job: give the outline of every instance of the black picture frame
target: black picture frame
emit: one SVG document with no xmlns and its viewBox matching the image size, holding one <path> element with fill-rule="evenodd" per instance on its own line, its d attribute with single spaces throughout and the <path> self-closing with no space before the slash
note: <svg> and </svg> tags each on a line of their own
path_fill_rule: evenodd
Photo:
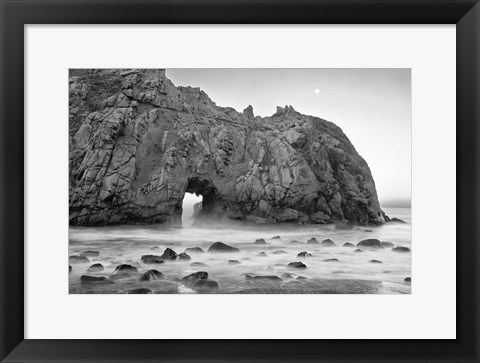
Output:
<svg viewBox="0 0 480 363">
<path fill-rule="evenodd" d="M 1 24 L 1 93 L 0 222 L 1 291 L 0 296 L 0 360 L 7 362 L 264 362 L 479 362 L 479 192 L 480 6 L 477 0 L 343 0 L 339 1 L 289 0 L 270 1 L 266 0 L 197 0 L 176 1 L 144 0 L 137 1 L 107 0 L 89 1 L 47 0 L 0 0 Z M 457 340 L 184 340 L 24 340 L 24 113 L 24 25 L 29 24 L 155 24 L 159 23 L 226 24 L 318 24 L 456 24 L 457 102 L 456 124 L 457 232 L 456 256 L 457 260 Z"/>
</svg>

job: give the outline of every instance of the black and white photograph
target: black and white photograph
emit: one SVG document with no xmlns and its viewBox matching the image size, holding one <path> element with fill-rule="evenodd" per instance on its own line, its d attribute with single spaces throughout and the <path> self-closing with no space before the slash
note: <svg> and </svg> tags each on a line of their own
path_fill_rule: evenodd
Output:
<svg viewBox="0 0 480 363">
<path fill-rule="evenodd" d="M 407 68 L 160 68 L 156 69 L 70 69 L 68 73 L 69 112 L 69 214 L 68 269 L 69 294 L 412 294 L 412 262 L 411 169 L 411 70 Z"/>
</svg>

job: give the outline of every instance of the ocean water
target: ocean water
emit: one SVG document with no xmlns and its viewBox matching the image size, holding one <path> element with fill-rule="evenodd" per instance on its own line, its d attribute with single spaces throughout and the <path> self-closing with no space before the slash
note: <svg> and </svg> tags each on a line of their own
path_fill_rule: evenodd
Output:
<svg viewBox="0 0 480 363">
<path fill-rule="evenodd" d="M 91 263 L 73 264 L 69 275 L 70 293 L 126 293 L 133 289 L 144 287 L 156 293 L 199 293 L 178 281 L 183 277 L 196 271 L 207 271 L 210 279 L 218 282 L 220 286 L 218 290 L 202 292 L 215 293 L 338 293 L 397 294 L 410 293 L 411 285 L 403 280 L 411 275 L 411 256 L 414 251 L 411 241 L 411 210 L 406 208 L 383 208 L 388 216 L 402 219 L 407 223 L 390 223 L 380 226 L 357 226 L 350 230 L 337 230 L 334 225 L 303 225 L 281 224 L 277 225 L 211 228 L 200 228 L 192 226 L 187 214 L 183 228 L 164 230 L 158 225 L 101 227 L 69 227 L 69 255 L 78 255 L 87 250 L 99 251 L 99 257 L 89 257 Z M 105 285 L 85 285 L 80 282 L 81 275 L 110 277 L 119 264 L 131 264 L 141 273 L 154 268 L 165 275 L 165 280 L 140 282 L 138 276 Z M 217 240 L 241 250 L 233 253 L 189 253 L 191 261 L 167 261 L 161 265 L 142 264 L 141 255 L 161 255 L 167 247 L 178 253 L 184 252 L 187 247 L 199 247 L 206 251 Z M 356 248 L 342 247 L 345 242 L 357 244 L 360 240 L 372 238 L 411 248 L 412 252 L 403 253 L 393 252 L 391 248 L 375 249 L 365 249 L 360 253 L 354 252 Z M 320 241 L 330 239 L 337 245 L 329 247 L 306 244 L 307 240 L 313 237 Z M 279 276 L 283 281 L 268 280 L 264 281 L 247 279 L 246 275 L 255 276 Z M 105 267 L 104 271 L 93 273 L 86 271 L 92 263 L 100 263 Z M 289 269 L 287 263 L 300 261 L 307 265 L 306 269 Z M 296 257 L 299 252 L 309 252 L 312 257 L 302 258 Z M 204 262 L 207 267 L 191 267 L 192 262 Z M 259 238 L 265 239 L 267 245 L 259 245 L 252 243 Z M 241 264 L 229 265 L 228 260 L 237 260 Z M 272 254 L 277 250 L 283 250 L 286 254 Z M 290 244 L 296 240 L 301 244 Z M 329 259 L 336 259 L 339 261 L 324 261 Z M 371 263 L 373 259 L 382 263 Z M 271 239 L 279 235 L 281 239 Z M 259 256 L 263 251 L 267 256 Z M 292 274 L 288 278 L 285 273 Z"/>
</svg>

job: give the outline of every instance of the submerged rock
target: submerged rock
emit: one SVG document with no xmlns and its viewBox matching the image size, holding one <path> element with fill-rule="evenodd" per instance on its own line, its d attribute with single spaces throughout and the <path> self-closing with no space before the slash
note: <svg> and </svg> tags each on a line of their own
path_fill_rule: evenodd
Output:
<svg viewBox="0 0 480 363">
<path fill-rule="evenodd" d="M 282 254 L 286 254 L 287 252 L 283 250 L 276 250 L 272 252 L 272 254 L 277 255 Z"/>
<path fill-rule="evenodd" d="M 83 252 L 82 251 L 81 256 L 88 257 L 96 257 L 100 255 L 99 251 L 88 250 Z"/>
<path fill-rule="evenodd" d="M 369 261 L 371 263 L 379 264 L 381 264 L 384 262 L 377 260 L 374 259 Z"/>
<path fill-rule="evenodd" d="M 289 242 L 289 244 L 294 245 L 303 245 L 304 243 L 300 241 L 296 240 L 293 240 Z"/>
<path fill-rule="evenodd" d="M 151 250 L 156 250 L 161 248 L 158 246 L 154 246 L 149 249 Z"/>
<path fill-rule="evenodd" d="M 275 282 L 283 282 L 283 280 L 277 276 L 273 275 L 260 275 L 246 274 L 245 277 L 246 280 L 262 281 Z"/>
<path fill-rule="evenodd" d="M 69 257 L 69 263 L 72 264 L 77 264 L 90 263 L 90 260 L 84 256 L 81 256 L 73 255 Z"/>
<path fill-rule="evenodd" d="M 292 274 L 288 273 L 284 273 L 280 276 L 284 279 L 292 279 L 295 277 Z"/>
<path fill-rule="evenodd" d="M 216 242 L 210 246 L 208 250 L 208 252 L 239 252 L 239 249 L 228 245 L 222 242 Z"/>
<path fill-rule="evenodd" d="M 116 267 L 113 273 L 114 274 L 137 274 L 138 272 L 137 268 L 131 265 L 127 264 L 121 264 Z"/>
<path fill-rule="evenodd" d="M 266 241 L 263 239 L 258 239 L 256 240 L 255 240 L 254 244 L 261 245 L 266 245 Z"/>
<path fill-rule="evenodd" d="M 361 249 L 358 249 L 358 248 L 353 251 L 356 253 L 360 253 L 365 252 Z"/>
<path fill-rule="evenodd" d="M 340 261 L 336 258 L 331 258 L 329 259 L 325 259 L 322 261 L 327 262 L 338 262 Z"/>
<path fill-rule="evenodd" d="M 364 240 L 363 240 L 358 243 L 357 242 L 357 246 L 367 247 L 374 248 L 383 248 L 382 244 L 381 243 L 378 239 L 366 239 Z"/>
<path fill-rule="evenodd" d="M 271 239 L 281 239 L 281 237 L 277 235 L 277 236 L 272 237 Z"/>
<path fill-rule="evenodd" d="M 408 223 L 403 220 L 395 217 L 394 217 L 392 218 L 390 218 L 389 222 L 392 223 Z"/>
<path fill-rule="evenodd" d="M 102 276 L 99 277 L 97 276 L 82 275 L 80 278 L 82 284 L 97 285 L 109 284 L 113 284 L 114 282 L 109 280 Z"/>
<path fill-rule="evenodd" d="M 411 252 L 410 248 L 402 246 L 399 246 L 395 247 L 391 250 L 394 252 L 404 253 Z"/>
<path fill-rule="evenodd" d="M 261 252 L 256 256 L 263 257 L 268 257 L 268 256 L 265 252 Z"/>
<path fill-rule="evenodd" d="M 151 289 L 145 288 L 138 288 L 131 290 L 127 293 L 130 294 L 151 294 L 153 293 Z"/>
<path fill-rule="evenodd" d="M 411 282 L 411 277 L 406 277 L 404 280 L 404 282 Z"/>
<path fill-rule="evenodd" d="M 152 269 L 147 271 L 141 276 L 140 280 L 143 281 L 150 281 L 161 280 L 165 279 L 165 278 L 164 274 L 156 270 Z"/>
<path fill-rule="evenodd" d="M 100 263 L 97 263 L 90 266 L 87 271 L 90 272 L 97 272 L 102 271 L 104 270 L 104 266 Z"/>
<path fill-rule="evenodd" d="M 218 282 L 213 280 L 207 280 L 202 279 L 195 281 L 191 286 L 193 289 L 201 291 L 210 291 L 217 290 L 221 287 L 220 286 Z"/>
<path fill-rule="evenodd" d="M 322 241 L 320 245 L 323 246 L 335 246 L 336 244 L 330 239 L 326 239 Z"/>
<path fill-rule="evenodd" d="M 319 243 L 319 241 L 315 238 L 310 238 L 307 242 L 307 244 L 314 245 L 318 245 Z"/>
<path fill-rule="evenodd" d="M 164 252 L 160 257 L 163 260 L 175 260 L 177 257 L 177 253 L 171 249 L 170 248 L 166 248 Z"/>
<path fill-rule="evenodd" d="M 141 257 L 141 261 L 146 264 L 160 264 L 164 263 L 163 259 L 161 256 L 153 255 L 144 255 Z"/>
<path fill-rule="evenodd" d="M 85 69 L 69 79 L 69 131 L 70 137 L 69 160 L 69 224 L 83 226 L 141 223 L 181 224 L 182 203 L 185 193 L 203 194 L 202 208 L 197 211 L 196 221 L 256 220 L 260 222 L 333 223 L 347 220 L 361 225 L 385 223 L 385 216 L 380 208 L 374 181 L 367 164 L 341 129 L 333 123 L 320 118 L 299 113 L 292 106 L 278 107 L 275 113 L 267 117 L 255 116 L 250 106 L 240 113 L 230 107 L 219 107 L 200 88 L 175 86 L 167 77 L 164 69 Z"/>
<path fill-rule="evenodd" d="M 344 243 L 343 247 L 355 247 L 355 245 L 349 242 L 345 242 L 347 243 Z"/>
<path fill-rule="evenodd" d="M 290 268 L 303 269 L 307 268 L 307 266 L 301 262 L 292 262 L 288 264 L 287 267 Z"/>
<path fill-rule="evenodd" d="M 198 247 L 190 247 L 185 249 L 185 252 L 194 253 L 201 253 L 205 252 L 202 248 Z"/>
<path fill-rule="evenodd" d="M 241 262 L 237 260 L 230 260 L 229 259 L 228 264 L 232 265 L 236 265 L 241 264 Z"/>
<path fill-rule="evenodd" d="M 298 280 L 305 280 L 308 278 L 304 276 L 299 276 L 295 279 Z"/>
<path fill-rule="evenodd" d="M 313 255 L 305 251 L 303 252 L 301 252 L 297 254 L 297 257 L 302 258 L 310 257 Z"/>
<path fill-rule="evenodd" d="M 208 278 L 208 273 L 204 271 L 200 271 L 193 273 L 186 276 L 181 279 L 181 283 L 182 282 L 187 286 L 191 286 L 196 282 L 199 280 L 207 280 Z"/>
</svg>

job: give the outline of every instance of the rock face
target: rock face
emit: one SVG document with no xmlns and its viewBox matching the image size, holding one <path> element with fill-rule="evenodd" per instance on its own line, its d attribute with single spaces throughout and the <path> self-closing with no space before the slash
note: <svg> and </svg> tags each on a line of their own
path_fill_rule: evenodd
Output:
<svg viewBox="0 0 480 363">
<path fill-rule="evenodd" d="M 213 217 L 217 222 L 231 219 L 264 222 L 329 223 L 347 220 L 359 224 L 381 224 L 388 219 L 380 209 L 374 182 L 368 166 L 339 127 L 321 118 L 301 114 L 289 106 L 279 107 L 271 117 L 254 116 L 251 105 L 241 113 L 229 107 L 219 107 L 199 88 L 177 87 L 167 78 L 165 70 L 142 69 L 70 70 L 69 91 L 70 172 L 69 219 L 72 225 L 100 225 L 138 223 L 163 223 L 174 226 L 181 224 L 182 204 L 185 192 L 204 196 L 202 206 L 197 208 L 197 222 Z"/>
</svg>

